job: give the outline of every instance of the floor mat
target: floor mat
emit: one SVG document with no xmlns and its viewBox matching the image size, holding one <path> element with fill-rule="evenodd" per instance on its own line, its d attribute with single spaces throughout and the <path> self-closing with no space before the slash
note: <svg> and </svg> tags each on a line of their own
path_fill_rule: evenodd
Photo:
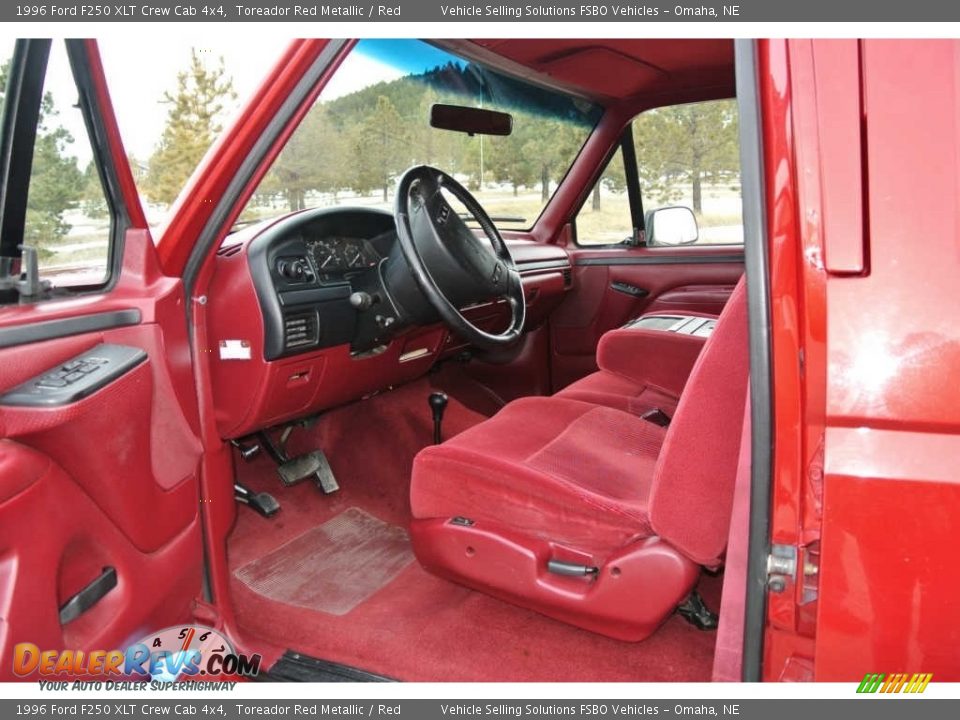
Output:
<svg viewBox="0 0 960 720">
<path fill-rule="evenodd" d="M 387 524 L 358 508 L 351 507 L 327 522 L 296 537 L 272 552 L 244 566 L 235 572 L 237 578 L 258 594 L 282 604 L 334 615 L 344 615 L 389 583 L 414 559 L 407 533 L 403 528 Z"/>
</svg>

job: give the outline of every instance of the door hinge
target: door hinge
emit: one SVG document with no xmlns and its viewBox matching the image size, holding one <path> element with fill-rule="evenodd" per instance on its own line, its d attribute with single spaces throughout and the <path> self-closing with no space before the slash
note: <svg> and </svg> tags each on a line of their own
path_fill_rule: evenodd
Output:
<svg viewBox="0 0 960 720">
<path fill-rule="evenodd" d="M 773 544 L 767 559 L 767 586 L 773 592 L 779 593 L 784 591 L 788 581 L 795 582 L 797 570 L 797 547 L 789 545 Z"/>
</svg>

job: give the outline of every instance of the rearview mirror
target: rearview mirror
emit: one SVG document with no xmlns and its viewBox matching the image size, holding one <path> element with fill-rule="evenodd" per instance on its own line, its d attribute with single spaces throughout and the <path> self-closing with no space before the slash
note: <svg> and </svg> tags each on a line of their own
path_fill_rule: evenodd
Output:
<svg viewBox="0 0 960 720">
<path fill-rule="evenodd" d="M 671 206 L 654 210 L 648 214 L 645 222 L 648 245 L 667 245 L 671 246 L 693 244 L 698 240 L 699 234 L 697 222 L 694 213 L 689 208 L 681 206 Z"/>
<path fill-rule="evenodd" d="M 506 136 L 511 134 L 512 130 L 513 119 L 510 114 L 485 109 L 443 104 L 435 104 L 431 106 L 430 119 L 430 125 L 435 128 L 463 132 L 471 135 L 491 135 Z"/>
</svg>

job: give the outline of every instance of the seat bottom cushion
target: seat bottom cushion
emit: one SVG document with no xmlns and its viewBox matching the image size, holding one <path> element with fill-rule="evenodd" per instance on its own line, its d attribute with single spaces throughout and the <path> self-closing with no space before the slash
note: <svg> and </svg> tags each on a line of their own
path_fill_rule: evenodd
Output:
<svg viewBox="0 0 960 720">
<path fill-rule="evenodd" d="M 559 392 L 557 396 L 581 401 L 616 409 L 639 416 L 652 409 L 660 409 L 672 418 L 678 403 L 678 398 L 664 391 L 639 381 L 605 370 L 599 370 L 571 384 Z"/>
<path fill-rule="evenodd" d="M 412 517 L 419 519 L 461 516 L 508 527 L 535 537 L 601 555 L 638 538 L 651 536 L 647 505 L 655 465 L 666 430 L 621 410 L 560 397 L 532 397 L 511 402 L 491 419 L 440 445 L 423 449 L 414 460 L 411 488 Z"/>
</svg>

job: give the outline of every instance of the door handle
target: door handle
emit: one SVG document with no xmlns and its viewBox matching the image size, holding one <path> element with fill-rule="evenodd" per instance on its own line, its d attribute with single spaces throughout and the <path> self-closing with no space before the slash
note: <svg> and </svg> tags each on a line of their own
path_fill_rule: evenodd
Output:
<svg viewBox="0 0 960 720">
<path fill-rule="evenodd" d="M 61 625 L 65 625 L 77 618 L 96 604 L 117 585 L 117 575 L 114 567 L 106 567 L 100 575 L 68 600 L 59 610 L 59 617 Z"/>
<path fill-rule="evenodd" d="M 649 291 L 643 288 L 638 287 L 622 281 L 613 281 L 610 286 L 614 291 L 630 295 L 634 297 L 641 298 L 645 297 L 649 295 Z"/>
</svg>

